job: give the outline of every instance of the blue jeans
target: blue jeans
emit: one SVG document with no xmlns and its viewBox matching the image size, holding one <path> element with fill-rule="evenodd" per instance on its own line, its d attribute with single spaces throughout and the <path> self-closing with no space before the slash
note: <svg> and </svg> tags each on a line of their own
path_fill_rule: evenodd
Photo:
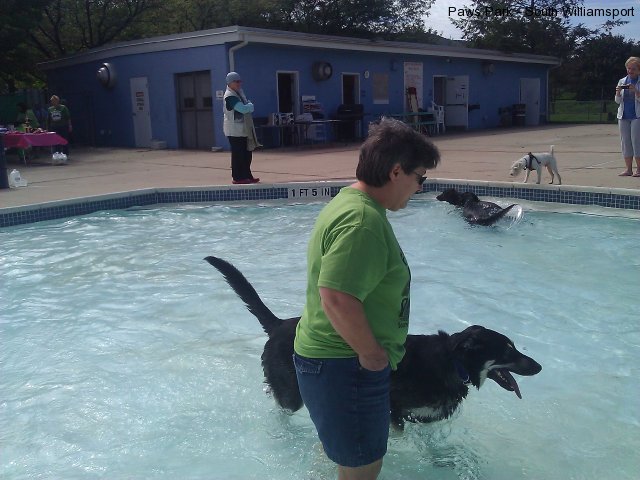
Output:
<svg viewBox="0 0 640 480">
<path fill-rule="evenodd" d="M 357 357 L 333 359 L 311 359 L 294 354 L 293 358 L 301 395 L 315 425 L 327 456 L 338 465 L 350 467 L 357 467 L 370 464 L 382 458 L 386 454 L 390 422 L 390 366 L 376 372 L 367 370 L 360 366 Z"/>
</svg>

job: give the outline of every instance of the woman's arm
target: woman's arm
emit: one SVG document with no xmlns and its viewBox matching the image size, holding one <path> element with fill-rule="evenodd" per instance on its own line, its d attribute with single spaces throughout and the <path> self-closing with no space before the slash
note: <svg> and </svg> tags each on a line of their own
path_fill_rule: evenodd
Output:
<svg viewBox="0 0 640 480">
<path fill-rule="evenodd" d="M 388 365 L 389 360 L 386 352 L 374 337 L 364 311 L 362 303 L 356 298 L 344 292 L 324 287 L 320 287 L 319 291 L 323 308 L 332 325 L 337 332 L 351 347 L 358 355 L 361 366 L 368 370 L 377 371 L 384 369 Z"/>
<path fill-rule="evenodd" d="M 253 112 L 254 110 L 254 105 L 250 102 L 246 103 L 248 104 L 243 104 L 242 102 L 238 101 L 234 106 L 233 108 L 240 113 L 244 114 Z"/>
<path fill-rule="evenodd" d="M 614 100 L 617 104 L 621 104 L 622 102 L 622 91 L 621 87 L 622 83 L 622 80 L 620 80 L 617 85 L 616 88 L 615 93 Z"/>
</svg>

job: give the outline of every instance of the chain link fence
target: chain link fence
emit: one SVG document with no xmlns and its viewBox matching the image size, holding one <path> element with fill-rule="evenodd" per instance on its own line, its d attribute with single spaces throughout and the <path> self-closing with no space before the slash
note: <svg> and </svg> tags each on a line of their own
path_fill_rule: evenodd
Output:
<svg viewBox="0 0 640 480">
<path fill-rule="evenodd" d="M 577 101 L 573 100 L 558 100 L 550 103 L 549 123 L 616 123 L 616 116 L 618 105 L 612 100 Z"/>
</svg>

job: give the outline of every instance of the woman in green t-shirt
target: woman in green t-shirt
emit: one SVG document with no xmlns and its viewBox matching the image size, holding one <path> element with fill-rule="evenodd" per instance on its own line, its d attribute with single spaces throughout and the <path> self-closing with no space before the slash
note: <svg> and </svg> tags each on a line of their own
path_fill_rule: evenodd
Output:
<svg viewBox="0 0 640 480">
<path fill-rule="evenodd" d="M 48 130 L 56 133 L 69 142 L 72 127 L 69 110 L 65 105 L 61 104 L 58 96 L 53 95 L 50 100 L 51 105 L 48 109 L 48 116 L 47 118 Z M 65 145 L 58 145 L 54 147 L 56 152 L 61 152 L 68 156 L 69 152 L 68 143 Z"/>
<path fill-rule="evenodd" d="M 307 262 L 308 275 L 306 305 L 296 331 L 294 363 L 301 395 L 315 425 L 326 455 L 338 465 L 339 478 L 375 479 L 379 474 L 387 447 L 390 419 L 390 372 L 402 360 L 409 321 L 410 270 L 385 212 L 403 209 L 413 194 L 423 186 L 425 171 L 436 167 L 440 158 L 438 150 L 426 137 L 397 120 L 382 119 L 379 125 L 373 125 L 360 150 L 360 157 L 356 172 L 357 182 L 341 190 L 324 208 L 318 217 L 308 245 Z"/>
</svg>

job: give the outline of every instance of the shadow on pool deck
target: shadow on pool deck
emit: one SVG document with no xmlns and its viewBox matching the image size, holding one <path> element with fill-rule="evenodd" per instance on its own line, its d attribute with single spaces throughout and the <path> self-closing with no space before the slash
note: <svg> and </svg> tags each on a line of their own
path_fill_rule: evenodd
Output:
<svg viewBox="0 0 640 480">
<path fill-rule="evenodd" d="M 72 149 L 68 165 L 51 166 L 48 155 L 42 154 L 26 166 L 14 155 L 8 155 L 8 171 L 17 168 L 29 184 L 26 188 L 0 190 L 0 208 L 42 203 L 51 201 L 150 188 L 225 185 L 231 184 L 230 153 L 182 150 L 117 149 L 77 147 Z M 553 144 L 564 185 L 591 186 L 640 190 L 640 178 L 617 176 L 623 168 L 617 125 L 568 125 L 502 129 L 450 133 L 432 138 L 442 154 L 442 161 L 438 168 L 428 173 L 429 178 L 477 180 L 507 182 L 521 182 L 525 176 L 509 177 L 510 164 L 528 152 L 546 152 Z M 353 179 L 357 165 L 359 144 L 332 144 L 334 145 L 255 151 L 252 170 L 263 184 L 292 182 Z M 550 179 L 548 172 L 543 171 L 542 182 L 547 184 Z M 528 183 L 535 183 L 536 176 L 533 172 Z"/>
</svg>

